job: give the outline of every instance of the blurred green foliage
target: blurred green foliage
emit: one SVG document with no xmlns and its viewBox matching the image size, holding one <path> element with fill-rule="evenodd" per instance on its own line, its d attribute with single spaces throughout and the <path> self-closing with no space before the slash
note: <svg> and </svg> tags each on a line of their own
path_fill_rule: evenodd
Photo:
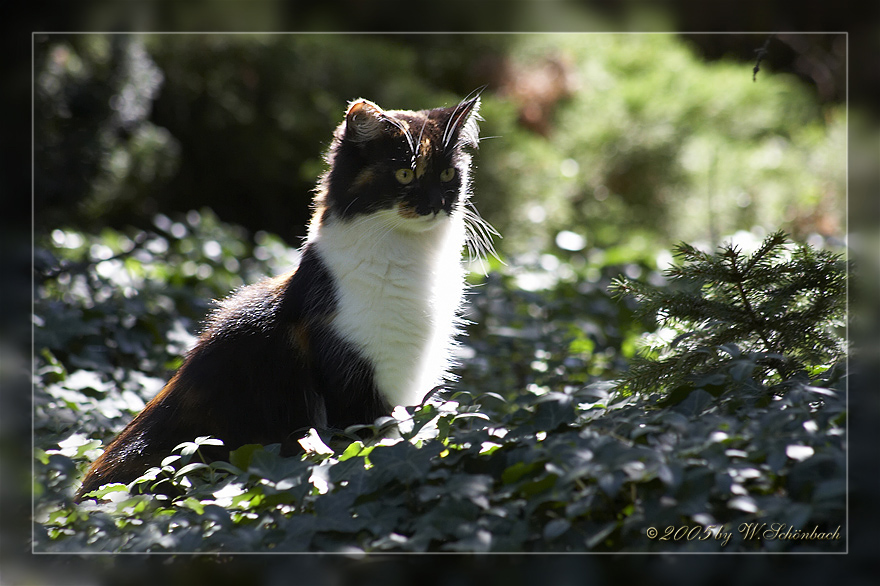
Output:
<svg viewBox="0 0 880 586">
<path fill-rule="evenodd" d="M 499 248 L 504 255 L 546 248 L 560 230 L 573 230 L 599 249 L 641 238 L 667 246 L 679 240 L 719 243 L 720 236 L 758 225 L 769 231 L 782 228 L 798 237 L 841 235 L 845 186 L 845 113 L 842 106 L 819 105 L 812 90 L 792 76 L 776 74 L 765 65 L 757 82 L 752 81 L 751 62 L 702 62 L 685 42 L 673 35 L 581 34 L 465 35 L 49 35 L 36 38 L 36 195 L 38 229 L 49 230 L 63 222 L 78 228 L 148 224 L 153 213 L 212 207 L 221 219 L 279 234 L 294 246 L 305 233 L 311 191 L 323 167 L 321 156 L 349 100 L 365 96 L 388 108 L 425 108 L 452 103 L 483 84 L 483 142 L 477 164 L 475 200 L 485 217 L 506 236 Z M 757 48 L 765 39 L 755 34 Z"/>
<path fill-rule="evenodd" d="M 845 186 L 845 117 L 843 109 L 820 110 L 809 91 L 792 78 L 769 73 L 753 84 L 746 64 L 723 62 L 704 65 L 674 35 L 529 35 L 510 47 L 511 68 L 527 83 L 530 72 L 542 62 L 558 63 L 565 76 L 564 95 L 557 106 L 545 140 L 528 133 L 509 113 L 509 99 L 486 107 L 487 133 L 503 137 L 486 143 L 482 155 L 484 179 L 493 183 L 479 192 L 485 197 L 503 197 L 506 211 L 501 228 L 512 227 L 517 240 L 525 233 L 536 234 L 539 249 L 556 232 L 576 226 L 591 244 L 601 248 L 647 234 L 650 240 L 668 246 L 679 239 L 719 244 L 720 236 L 758 225 L 768 230 L 783 226 L 801 238 L 811 231 L 841 235 Z"/>
</svg>

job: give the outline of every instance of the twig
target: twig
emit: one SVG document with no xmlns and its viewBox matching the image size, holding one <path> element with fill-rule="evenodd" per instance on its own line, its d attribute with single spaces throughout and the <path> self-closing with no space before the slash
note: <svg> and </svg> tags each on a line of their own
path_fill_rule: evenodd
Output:
<svg viewBox="0 0 880 586">
<path fill-rule="evenodd" d="M 765 41 L 761 48 L 754 50 L 757 55 L 755 65 L 753 69 L 753 82 L 755 82 L 757 74 L 760 70 L 760 64 L 763 59 L 768 55 L 768 47 L 770 42 L 774 35 L 770 35 Z"/>
</svg>

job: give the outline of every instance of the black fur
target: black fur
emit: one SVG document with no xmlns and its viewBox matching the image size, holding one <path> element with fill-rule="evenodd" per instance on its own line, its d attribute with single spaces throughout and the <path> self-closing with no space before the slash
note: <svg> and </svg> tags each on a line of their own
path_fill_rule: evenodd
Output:
<svg viewBox="0 0 880 586">
<path fill-rule="evenodd" d="M 339 338 L 327 325 L 336 304 L 332 279 L 318 256 L 307 246 L 298 269 L 292 275 L 247 286 L 225 301 L 209 320 L 208 328 L 173 379 L 118 436 L 92 466 L 78 492 L 77 499 L 109 482 L 131 482 L 152 466 L 158 466 L 177 444 L 207 435 L 224 439 L 224 448 L 208 448 L 208 457 L 225 460 L 229 451 L 247 443 L 281 443 L 283 454 L 297 451 L 297 441 L 312 427 L 340 430 L 357 423 L 371 422 L 391 410 L 376 390 L 371 366 L 349 345 Z"/>
<path fill-rule="evenodd" d="M 462 170 L 470 164 L 469 155 L 459 147 L 460 132 L 478 100 L 474 98 L 451 108 L 440 108 L 419 112 L 381 112 L 376 117 L 383 130 L 378 136 L 369 140 L 361 140 L 348 122 L 341 125 L 328 155 L 330 169 L 322 181 L 327 207 L 341 218 L 347 218 L 393 206 L 394 202 L 402 199 L 422 215 L 443 211 L 451 213 L 461 191 Z M 423 176 L 406 185 L 399 184 L 393 175 L 396 169 L 412 167 L 417 154 L 431 165 Z M 451 181 L 443 182 L 440 178 L 441 173 L 448 168 L 459 169 Z M 368 182 L 358 183 L 358 176 L 366 169 L 372 170 L 372 179 Z M 476 146 L 468 142 L 467 146 Z"/>
<path fill-rule="evenodd" d="M 338 297 L 333 277 L 310 242 L 303 249 L 300 265 L 294 272 L 245 287 L 226 300 L 210 318 L 205 331 L 171 381 L 111 443 L 90 468 L 76 497 L 77 501 L 108 482 L 129 483 L 160 462 L 177 445 L 203 435 L 223 439 L 224 447 L 205 450 L 209 459 L 227 458 L 230 450 L 249 443 L 282 443 L 282 454 L 298 451 L 298 441 L 311 427 L 341 430 L 353 424 L 369 423 L 392 410 L 375 385 L 373 366 L 331 327 Z M 315 222 L 346 219 L 402 203 L 407 214 L 451 213 L 465 185 L 469 157 L 459 146 L 476 146 L 476 123 L 466 125 L 478 100 L 474 97 L 452 108 L 415 112 L 386 112 L 363 100 L 353 103 L 337 131 L 327 157 L 330 168 L 321 181 L 315 201 Z M 394 179 L 396 169 L 411 168 L 416 178 L 408 185 Z M 452 166 L 458 170 L 451 179 L 441 174 Z"/>
</svg>

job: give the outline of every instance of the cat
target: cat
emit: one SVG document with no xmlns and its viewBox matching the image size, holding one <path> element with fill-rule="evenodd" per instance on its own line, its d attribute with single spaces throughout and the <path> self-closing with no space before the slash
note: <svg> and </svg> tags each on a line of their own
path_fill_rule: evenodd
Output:
<svg viewBox="0 0 880 586">
<path fill-rule="evenodd" d="M 226 459 L 230 450 L 242 445 L 282 443 L 282 453 L 295 453 L 298 441 L 312 428 L 341 430 L 353 424 L 368 424 L 400 405 L 418 405 L 433 388 L 449 380 L 465 285 L 462 249 L 466 244 L 479 252 L 492 251 L 491 228 L 471 206 L 471 152 L 477 148 L 480 98 L 478 92 L 454 106 L 417 111 L 388 111 L 363 98 L 351 102 L 326 154 L 328 168 L 319 181 L 313 204 L 313 212 L 298 266 L 289 273 L 246 286 L 224 300 L 208 319 L 207 326 L 175 375 L 109 445 L 89 469 L 75 497 L 78 501 L 107 482 L 130 483 L 167 456 L 176 445 L 203 435 L 219 438 L 225 445 L 208 454 L 210 459 Z"/>
</svg>

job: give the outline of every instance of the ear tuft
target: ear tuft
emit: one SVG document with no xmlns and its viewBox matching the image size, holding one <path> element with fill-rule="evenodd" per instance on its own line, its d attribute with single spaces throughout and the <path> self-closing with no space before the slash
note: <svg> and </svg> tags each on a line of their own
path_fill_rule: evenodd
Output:
<svg viewBox="0 0 880 586">
<path fill-rule="evenodd" d="M 448 148 L 454 145 L 477 148 L 479 141 L 478 120 L 483 119 L 479 117 L 480 100 L 479 93 L 485 88 L 480 88 L 453 108 L 446 109 L 449 117 L 443 137 L 444 146 Z"/>
<path fill-rule="evenodd" d="M 357 142 L 362 142 L 371 140 L 379 136 L 382 131 L 382 120 L 384 113 L 382 109 L 374 103 L 364 99 L 359 99 L 351 103 L 348 108 L 346 115 L 345 139 Z"/>
</svg>

